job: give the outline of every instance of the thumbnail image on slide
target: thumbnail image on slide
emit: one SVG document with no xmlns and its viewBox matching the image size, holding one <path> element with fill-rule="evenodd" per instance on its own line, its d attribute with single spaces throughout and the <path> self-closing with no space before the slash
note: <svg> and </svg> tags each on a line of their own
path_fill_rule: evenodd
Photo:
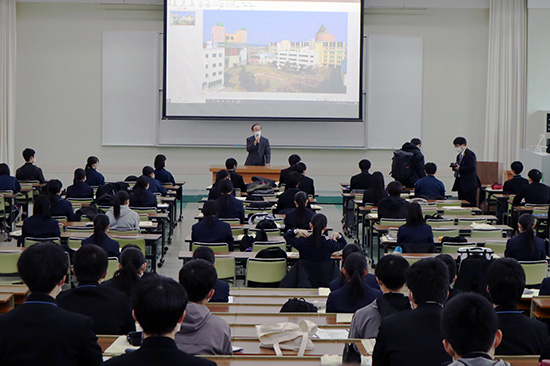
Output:
<svg viewBox="0 0 550 366">
<path fill-rule="evenodd" d="M 343 12 L 242 11 L 223 10 L 203 10 L 203 52 L 206 62 L 214 57 L 223 57 L 223 63 L 216 74 L 216 80 L 204 80 L 201 90 L 209 92 L 222 92 L 323 93 L 344 94 L 348 91 L 344 81 L 347 70 L 347 44 L 348 14 Z M 180 17 L 170 21 L 185 21 Z"/>
<path fill-rule="evenodd" d="M 196 17 L 194 11 L 172 11 L 170 14 L 170 25 L 179 26 L 181 25 L 186 26 L 190 26 L 195 25 L 195 21 Z"/>
</svg>

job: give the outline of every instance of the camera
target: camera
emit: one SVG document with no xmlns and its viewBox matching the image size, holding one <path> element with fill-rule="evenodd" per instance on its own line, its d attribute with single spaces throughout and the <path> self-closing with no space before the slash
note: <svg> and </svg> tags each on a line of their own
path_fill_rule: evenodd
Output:
<svg viewBox="0 0 550 366">
<path fill-rule="evenodd" d="M 453 162 L 451 163 L 450 163 L 449 167 L 453 169 L 453 170 L 456 169 L 456 166 L 457 168 L 458 164 Z"/>
</svg>

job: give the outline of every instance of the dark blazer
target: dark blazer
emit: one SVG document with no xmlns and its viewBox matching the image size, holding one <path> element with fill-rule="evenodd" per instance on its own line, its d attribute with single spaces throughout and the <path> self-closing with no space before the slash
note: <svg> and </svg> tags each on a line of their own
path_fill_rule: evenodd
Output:
<svg viewBox="0 0 550 366">
<path fill-rule="evenodd" d="M 193 366 L 216 366 L 215 362 L 202 358 L 190 355 L 178 349 L 174 340 L 167 337 L 149 337 L 144 340 L 141 346 L 138 350 L 110 359 L 103 364 L 106 366 Z"/>
<path fill-rule="evenodd" d="M 229 285 L 228 283 L 222 280 L 217 280 L 217 281 L 214 287 L 215 292 L 213 296 L 210 300 L 209 302 L 227 302 L 229 301 L 228 297 L 229 297 L 230 290 Z"/>
<path fill-rule="evenodd" d="M 372 357 L 373 365 L 378 366 L 390 365 L 395 366 L 410 365 L 439 366 L 444 362 L 451 362 L 451 357 L 446 352 L 442 343 L 443 338 L 440 323 L 442 308 L 439 304 L 426 303 L 411 311 L 405 311 L 383 318 L 376 341 Z"/>
<path fill-rule="evenodd" d="M 133 191 L 130 195 L 130 206 L 133 207 L 141 207 L 145 208 L 150 207 L 157 207 L 157 200 L 155 195 L 149 191 L 147 191 L 147 190 L 143 192 L 143 196 L 139 199 Z"/>
<path fill-rule="evenodd" d="M 285 216 L 284 222 L 285 226 L 284 230 L 285 232 L 291 229 L 297 228 L 300 229 L 309 230 L 310 228 L 309 223 L 311 222 L 311 218 L 315 215 L 315 212 L 307 208 L 306 209 L 304 220 L 302 225 L 298 225 L 299 217 L 297 207 L 288 211 Z"/>
<path fill-rule="evenodd" d="M 458 191 L 459 187 L 463 192 L 469 192 L 476 191 L 479 186 L 480 188 L 480 182 L 477 173 L 477 159 L 475 153 L 469 149 L 465 149 L 463 157 L 461 163 L 460 161 L 459 176 L 455 178 L 455 181 L 451 191 Z M 456 157 L 456 162 L 458 163 L 460 154 Z"/>
<path fill-rule="evenodd" d="M 101 239 L 101 245 L 97 244 L 95 238 L 93 234 L 89 237 L 83 240 L 81 244 L 82 246 L 87 245 L 98 245 L 107 252 L 108 257 L 115 257 L 120 258 L 120 247 L 118 242 L 112 239 L 104 232 Z"/>
<path fill-rule="evenodd" d="M 103 175 L 96 170 L 94 169 L 87 169 L 85 170 L 86 174 L 86 178 L 85 183 L 91 186 L 99 186 L 105 184 L 105 180 Z"/>
<path fill-rule="evenodd" d="M 294 171 L 294 166 L 291 166 L 287 168 L 281 170 L 279 181 L 279 186 L 283 185 L 281 184 L 286 184 L 286 178 L 290 172 Z"/>
<path fill-rule="evenodd" d="M 239 200 L 232 195 L 225 196 L 223 195 L 216 200 L 218 205 L 218 217 L 223 218 L 239 218 L 242 224 L 245 222 L 245 211 L 244 207 L 243 202 Z"/>
<path fill-rule="evenodd" d="M 67 186 L 66 197 L 69 198 L 93 198 L 94 196 L 93 188 L 89 185 L 84 182 L 77 182 L 72 185 L 68 187 Z"/>
<path fill-rule="evenodd" d="M 411 162 L 411 173 L 409 177 L 406 182 L 402 182 L 405 186 L 409 187 L 413 187 L 417 180 L 426 176 L 424 169 L 425 167 L 425 163 L 424 156 L 421 151 L 417 146 L 410 142 L 405 142 L 407 143 L 403 144 L 401 150 L 412 153 L 413 155 Z"/>
<path fill-rule="evenodd" d="M 504 183 L 503 188 L 503 193 L 506 194 L 518 194 L 522 187 L 528 184 L 529 184 L 529 180 L 525 178 L 521 177 L 521 175 L 515 175 L 509 180 Z"/>
<path fill-rule="evenodd" d="M 540 355 L 549 337 L 549 333 L 547 325 L 537 320 L 532 319 L 525 315 L 515 307 L 496 306 L 495 310 L 499 320 L 499 329 L 503 332 L 502 343 L 496 348 L 495 355 Z"/>
<path fill-rule="evenodd" d="M 125 335 L 130 332 L 135 330 L 135 322 L 132 316 L 127 297 L 123 293 L 108 287 L 100 286 L 96 283 L 82 283 L 76 288 L 63 291 L 57 297 L 58 304 L 61 308 L 90 317 L 94 323 L 94 330 L 96 334 L 118 334 Z"/>
<path fill-rule="evenodd" d="M 434 244 L 434 239 L 431 226 L 424 224 L 418 225 L 403 225 L 398 228 L 397 243 L 398 245 L 407 244 Z"/>
<path fill-rule="evenodd" d="M 372 175 L 367 171 L 364 171 L 360 173 L 351 177 L 349 187 L 350 191 L 355 190 L 366 190 L 370 187 L 370 183 Z"/>
<path fill-rule="evenodd" d="M 380 290 L 380 287 L 376 279 L 376 277 L 373 273 L 368 273 L 367 275 L 363 277 L 363 281 L 370 287 L 375 289 Z M 330 282 L 329 287 L 331 291 L 334 291 L 341 288 L 345 283 L 345 278 L 342 274 L 341 278 L 338 278 Z"/>
<path fill-rule="evenodd" d="M 221 195 L 220 189 L 219 188 L 220 184 L 219 183 L 221 182 L 216 182 L 218 183 L 214 183 L 209 191 L 208 198 L 208 200 L 217 200 Z M 232 196 L 235 196 L 235 190 L 232 191 Z"/>
<path fill-rule="evenodd" d="M 57 195 L 57 202 L 51 205 L 50 206 L 50 214 L 53 216 L 63 216 L 67 217 L 68 221 L 76 221 L 76 218 L 72 204 L 68 200 L 64 199 Z"/>
<path fill-rule="evenodd" d="M 163 196 L 166 196 L 167 192 L 167 189 L 155 178 L 150 178 L 150 182 L 148 191 L 154 194 L 155 193 L 159 193 Z"/>
<path fill-rule="evenodd" d="M 237 189 L 237 188 L 241 190 L 241 192 L 246 192 L 247 187 L 242 176 L 243 175 L 238 174 L 234 171 L 233 170 L 229 170 L 230 178 L 232 182 L 234 188 Z"/>
<path fill-rule="evenodd" d="M 322 261 L 329 260 L 334 252 L 341 250 L 347 243 L 343 235 L 341 238 L 336 241 L 329 240 L 323 236 L 320 248 L 316 248 L 312 237 L 305 238 L 303 237 L 297 238 L 292 230 L 291 230 L 284 234 L 284 238 L 288 244 L 295 248 L 299 251 L 301 260 L 314 261 Z"/>
<path fill-rule="evenodd" d="M 326 313 L 353 313 L 363 307 L 368 305 L 377 298 L 382 295 L 382 291 L 372 288 L 363 282 L 364 295 L 352 302 L 350 296 L 350 285 L 348 282 L 341 288 L 331 292 L 328 297 L 326 305 Z"/>
<path fill-rule="evenodd" d="M 271 154 L 269 140 L 262 136 L 260 139 L 259 143 L 255 144 L 254 145 L 255 137 L 251 136 L 246 139 L 246 147 L 248 154 L 245 165 L 259 166 L 263 166 L 270 163 L 271 159 Z"/>
<path fill-rule="evenodd" d="M 23 220 L 22 233 L 22 238 L 31 237 L 43 238 L 56 237 L 60 237 L 60 230 L 58 221 L 52 218 L 48 219 L 44 219 L 40 214 L 35 214 Z"/>
<path fill-rule="evenodd" d="M 41 183 L 45 183 L 45 179 L 42 170 L 38 167 L 31 163 L 26 163 L 16 170 L 16 179 L 20 181 L 24 181 L 33 180 L 39 181 Z"/>
<path fill-rule="evenodd" d="M 19 192 L 21 189 L 20 185 L 16 178 L 5 174 L 4 175 L 0 175 L 0 190 L 3 191 L 11 190 L 14 194 L 15 193 Z"/>
<path fill-rule="evenodd" d="M 40 365 L 45 366 L 56 366 L 60 365 L 69 366 L 96 366 L 102 363 L 102 352 L 94 332 L 92 320 L 88 317 L 68 311 L 57 306 L 57 302 L 51 296 L 39 294 L 31 294 L 25 303 L 5 314 L 0 317 L 0 365 L 5 366 Z"/>
<path fill-rule="evenodd" d="M 197 223 L 192 226 L 192 231 L 191 238 L 193 242 L 218 243 L 227 243 L 230 251 L 234 251 L 234 241 L 233 236 L 231 230 L 230 224 L 227 223 L 220 220 L 216 217 L 213 217 L 213 226 L 209 227 L 207 224 L 206 219 L 204 219 Z"/>
<path fill-rule="evenodd" d="M 390 196 L 379 201 L 378 206 L 378 218 L 406 218 L 408 210 L 408 202 L 404 199 L 400 197 L 392 197 Z"/>
<path fill-rule="evenodd" d="M 298 187 L 299 189 L 309 195 L 315 195 L 314 180 L 311 178 L 303 175 L 302 174 L 300 183 Z"/>
<path fill-rule="evenodd" d="M 414 188 L 414 192 L 415 196 L 419 197 L 420 196 L 429 199 L 445 199 L 445 187 L 443 183 L 432 175 L 428 175 L 416 181 Z"/>
<path fill-rule="evenodd" d="M 159 181 L 164 184 L 166 183 L 170 183 L 175 186 L 175 180 L 173 176 L 170 172 L 163 168 L 162 170 L 154 170 L 155 175 L 155 179 Z"/>
<path fill-rule="evenodd" d="M 370 188 L 366 190 L 365 190 L 363 194 L 363 205 L 370 204 L 372 204 L 376 206 L 379 204 L 380 200 L 388 197 L 388 194 L 386 190 L 383 190 L 381 198 L 375 197 L 375 193 L 374 189 Z"/>
<path fill-rule="evenodd" d="M 279 213 L 284 210 L 292 209 L 296 208 L 296 206 L 294 202 L 294 199 L 295 195 L 301 190 L 298 188 L 290 188 L 280 195 L 279 196 L 277 202 L 277 207 L 276 212 Z"/>
<path fill-rule="evenodd" d="M 550 295 L 550 277 L 546 277 L 548 278 L 543 279 L 540 289 L 539 296 L 545 296 Z"/>
<path fill-rule="evenodd" d="M 532 183 L 523 186 L 513 199 L 513 205 L 520 205 L 525 198 L 525 203 L 534 204 L 546 204 L 550 202 L 550 187 L 544 184 L 539 182 L 540 183 Z"/>
<path fill-rule="evenodd" d="M 517 259 L 519 261 L 531 261 L 542 260 L 546 258 L 546 252 L 544 240 L 540 238 L 535 236 L 535 247 L 533 251 L 530 250 L 527 235 L 524 231 L 515 237 L 508 239 L 506 246 L 505 253 L 505 257 L 509 257 Z"/>
</svg>

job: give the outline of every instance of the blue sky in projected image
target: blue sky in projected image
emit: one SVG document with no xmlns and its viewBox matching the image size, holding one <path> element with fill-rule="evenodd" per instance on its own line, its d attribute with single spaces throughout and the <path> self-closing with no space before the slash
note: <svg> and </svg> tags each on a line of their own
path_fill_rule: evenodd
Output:
<svg viewBox="0 0 550 366">
<path fill-rule="evenodd" d="M 227 33 L 233 33 L 243 27 L 247 29 L 247 43 L 251 45 L 266 45 L 270 42 L 278 42 L 282 40 L 288 40 L 292 42 L 303 41 L 313 38 L 321 25 L 325 26 L 329 33 L 334 35 L 337 42 L 347 42 L 347 13 L 343 12 L 334 13 L 328 12 L 302 12 L 280 11 L 244 11 L 222 10 L 206 10 L 202 12 L 204 18 L 203 41 L 211 41 L 211 27 L 219 23 L 223 23 Z"/>
</svg>

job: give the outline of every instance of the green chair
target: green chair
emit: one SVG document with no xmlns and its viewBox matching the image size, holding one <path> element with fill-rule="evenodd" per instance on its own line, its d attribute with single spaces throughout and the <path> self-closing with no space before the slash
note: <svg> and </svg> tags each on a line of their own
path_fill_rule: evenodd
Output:
<svg viewBox="0 0 550 366">
<path fill-rule="evenodd" d="M 106 281 L 112 278 L 113 278 L 114 274 L 119 268 L 119 261 L 117 257 L 109 257 L 108 260 L 108 264 L 106 278 L 105 276 L 104 281 Z"/>
<path fill-rule="evenodd" d="M 410 265 L 411 265 L 417 262 L 422 259 L 424 258 L 420 256 L 410 256 L 406 254 L 402 254 L 403 258 L 407 260 L 409 264 Z"/>
<path fill-rule="evenodd" d="M 66 216 L 53 216 L 51 217 L 61 223 L 65 223 L 69 221 L 68 220 Z"/>
<path fill-rule="evenodd" d="M 504 253 L 506 248 L 506 241 L 505 241 L 486 240 L 484 244 L 484 247 L 492 249 L 494 253 Z"/>
<path fill-rule="evenodd" d="M 138 213 L 140 221 L 149 221 L 149 216 L 148 214 L 140 213 Z"/>
<path fill-rule="evenodd" d="M 429 219 L 425 222 L 429 225 L 433 227 L 448 226 L 453 226 L 454 224 L 454 219 Z"/>
<path fill-rule="evenodd" d="M 231 225 L 239 225 L 240 223 L 240 219 L 238 218 L 219 218 L 219 220 L 230 224 Z"/>
<path fill-rule="evenodd" d="M 132 210 L 139 214 L 147 214 L 147 215 L 151 214 L 155 214 L 157 213 L 157 209 L 154 207 L 147 207 L 143 208 L 135 207 L 130 207 Z"/>
<path fill-rule="evenodd" d="M 201 247 L 207 247 L 211 248 L 213 252 L 229 252 L 229 248 L 227 243 L 211 243 L 197 242 L 193 242 L 191 246 L 191 250 L 194 251 L 196 248 Z"/>
<path fill-rule="evenodd" d="M 235 227 L 231 227 L 232 234 L 234 238 L 235 238 L 240 235 L 244 235 L 246 230 L 245 229 L 243 226 L 239 226 Z"/>
<path fill-rule="evenodd" d="M 10 209 L 5 200 L 4 196 L 1 193 L 0 196 L 0 222 L 5 222 L 7 226 L 7 220 L 9 216 L 9 212 L 8 209 Z"/>
<path fill-rule="evenodd" d="M 57 237 L 41 238 L 32 237 L 28 237 L 24 239 L 23 247 L 29 247 L 35 244 L 40 243 L 46 241 L 51 241 L 57 244 L 61 245 L 61 239 Z"/>
<path fill-rule="evenodd" d="M 407 220 L 403 219 L 380 219 L 380 225 L 382 226 L 399 227 L 405 224 Z"/>
<path fill-rule="evenodd" d="M 457 207 L 455 208 L 445 208 L 444 211 L 444 215 L 461 216 L 471 216 L 472 214 L 471 208 L 461 208 Z"/>
<path fill-rule="evenodd" d="M 463 218 L 458 218 L 458 222 L 459 226 L 461 223 L 462 225 L 467 224 L 477 223 L 478 224 L 483 224 L 487 223 L 487 218 L 477 218 L 465 217 Z"/>
<path fill-rule="evenodd" d="M 477 246 L 476 243 L 451 243 L 445 242 L 443 243 L 442 244 L 442 249 L 441 253 L 444 254 L 456 254 L 459 248 L 466 247 L 470 247 L 472 248 Z"/>
<path fill-rule="evenodd" d="M 273 247 L 277 247 L 281 249 L 286 252 L 286 246 L 287 246 L 286 242 L 282 241 L 272 242 L 266 241 L 268 242 L 256 241 L 258 242 L 254 242 L 252 248 L 252 252 L 258 252 L 264 249 L 270 248 Z"/>
<path fill-rule="evenodd" d="M 432 205 L 428 205 L 430 206 L 421 206 L 421 208 L 423 216 L 430 216 L 434 215 L 438 212 L 438 208 Z"/>
<path fill-rule="evenodd" d="M 94 201 L 93 200 L 92 198 L 67 198 L 68 201 L 72 203 L 71 204 L 75 203 L 76 204 L 80 204 L 81 206 L 90 204 Z"/>
<path fill-rule="evenodd" d="M 547 269 L 548 265 L 546 260 L 541 260 L 539 261 L 521 261 L 519 262 L 523 268 L 525 272 L 526 280 L 526 286 L 531 286 L 538 285 L 542 283 L 543 279 L 547 277 Z"/>
<path fill-rule="evenodd" d="M 267 235 L 268 236 L 280 236 L 281 234 L 280 229 L 277 228 L 273 229 L 263 229 L 265 230 L 258 229 L 252 228 L 254 229 L 249 229 L 249 232 L 255 235 L 259 232 L 264 231 Z"/>
<path fill-rule="evenodd" d="M 89 233 L 93 233 L 94 230 L 93 227 L 91 227 L 85 226 L 87 227 L 79 226 L 65 226 L 64 229 L 64 231 L 69 232 L 74 232 Z"/>
<path fill-rule="evenodd" d="M 438 208 L 443 207 L 461 207 L 462 204 L 461 201 L 457 200 L 437 200 L 436 203 L 436 205 Z"/>
<path fill-rule="evenodd" d="M 432 228 L 433 237 L 436 238 L 448 236 L 446 237 L 456 237 L 460 235 L 460 232 L 458 228 L 457 229 L 453 228 Z"/>
<path fill-rule="evenodd" d="M 278 283 L 284 278 L 287 272 L 287 266 L 286 259 L 282 258 L 271 259 L 255 258 L 248 258 L 247 263 L 245 282 L 247 287 L 249 281 L 266 284 L 269 283 Z"/>
<path fill-rule="evenodd" d="M 215 259 L 215 267 L 218 277 L 218 279 L 234 281 L 235 277 L 235 256 L 217 256 Z"/>
<path fill-rule="evenodd" d="M 472 229 L 471 232 L 471 238 L 502 238 L 502 230 L 500 229 Z"/>
<path fill-rule="evenodd" d="M 17 264 L 22 252 L 21 250 L 0 250 L 0 275 L 13 275 L 18 273 Z"/>
<path fill-rule="evenodd" d="M 76 250 L 78 250 L 82 245 L 83 238 L 69 238 L 68 241 L 68 245 L 71 249 Z"/>
<path fill-rule="evenodd" d="M 533 212 L 531 213 L 534 215 L 545 215 L 548 213 L 549 209 L 549 205 L 540 205 L 530 204 L 526 204 L 525 207 L 527 207 L 532 208 Z"/>
<path fill-rule="evenodd" d="M 109 234 L 111 234 L 111 238 L 119 243 L 119 247 L 122 248 L 126 245 L 129 244 L 133 244 L 138 246 L 145 256 L 147 255 L 146 250 L 146 245 L 145 238 L 142 236 L 137 235 L 135 236 L 117 236 L 112 233 Z"/>
</svg>

